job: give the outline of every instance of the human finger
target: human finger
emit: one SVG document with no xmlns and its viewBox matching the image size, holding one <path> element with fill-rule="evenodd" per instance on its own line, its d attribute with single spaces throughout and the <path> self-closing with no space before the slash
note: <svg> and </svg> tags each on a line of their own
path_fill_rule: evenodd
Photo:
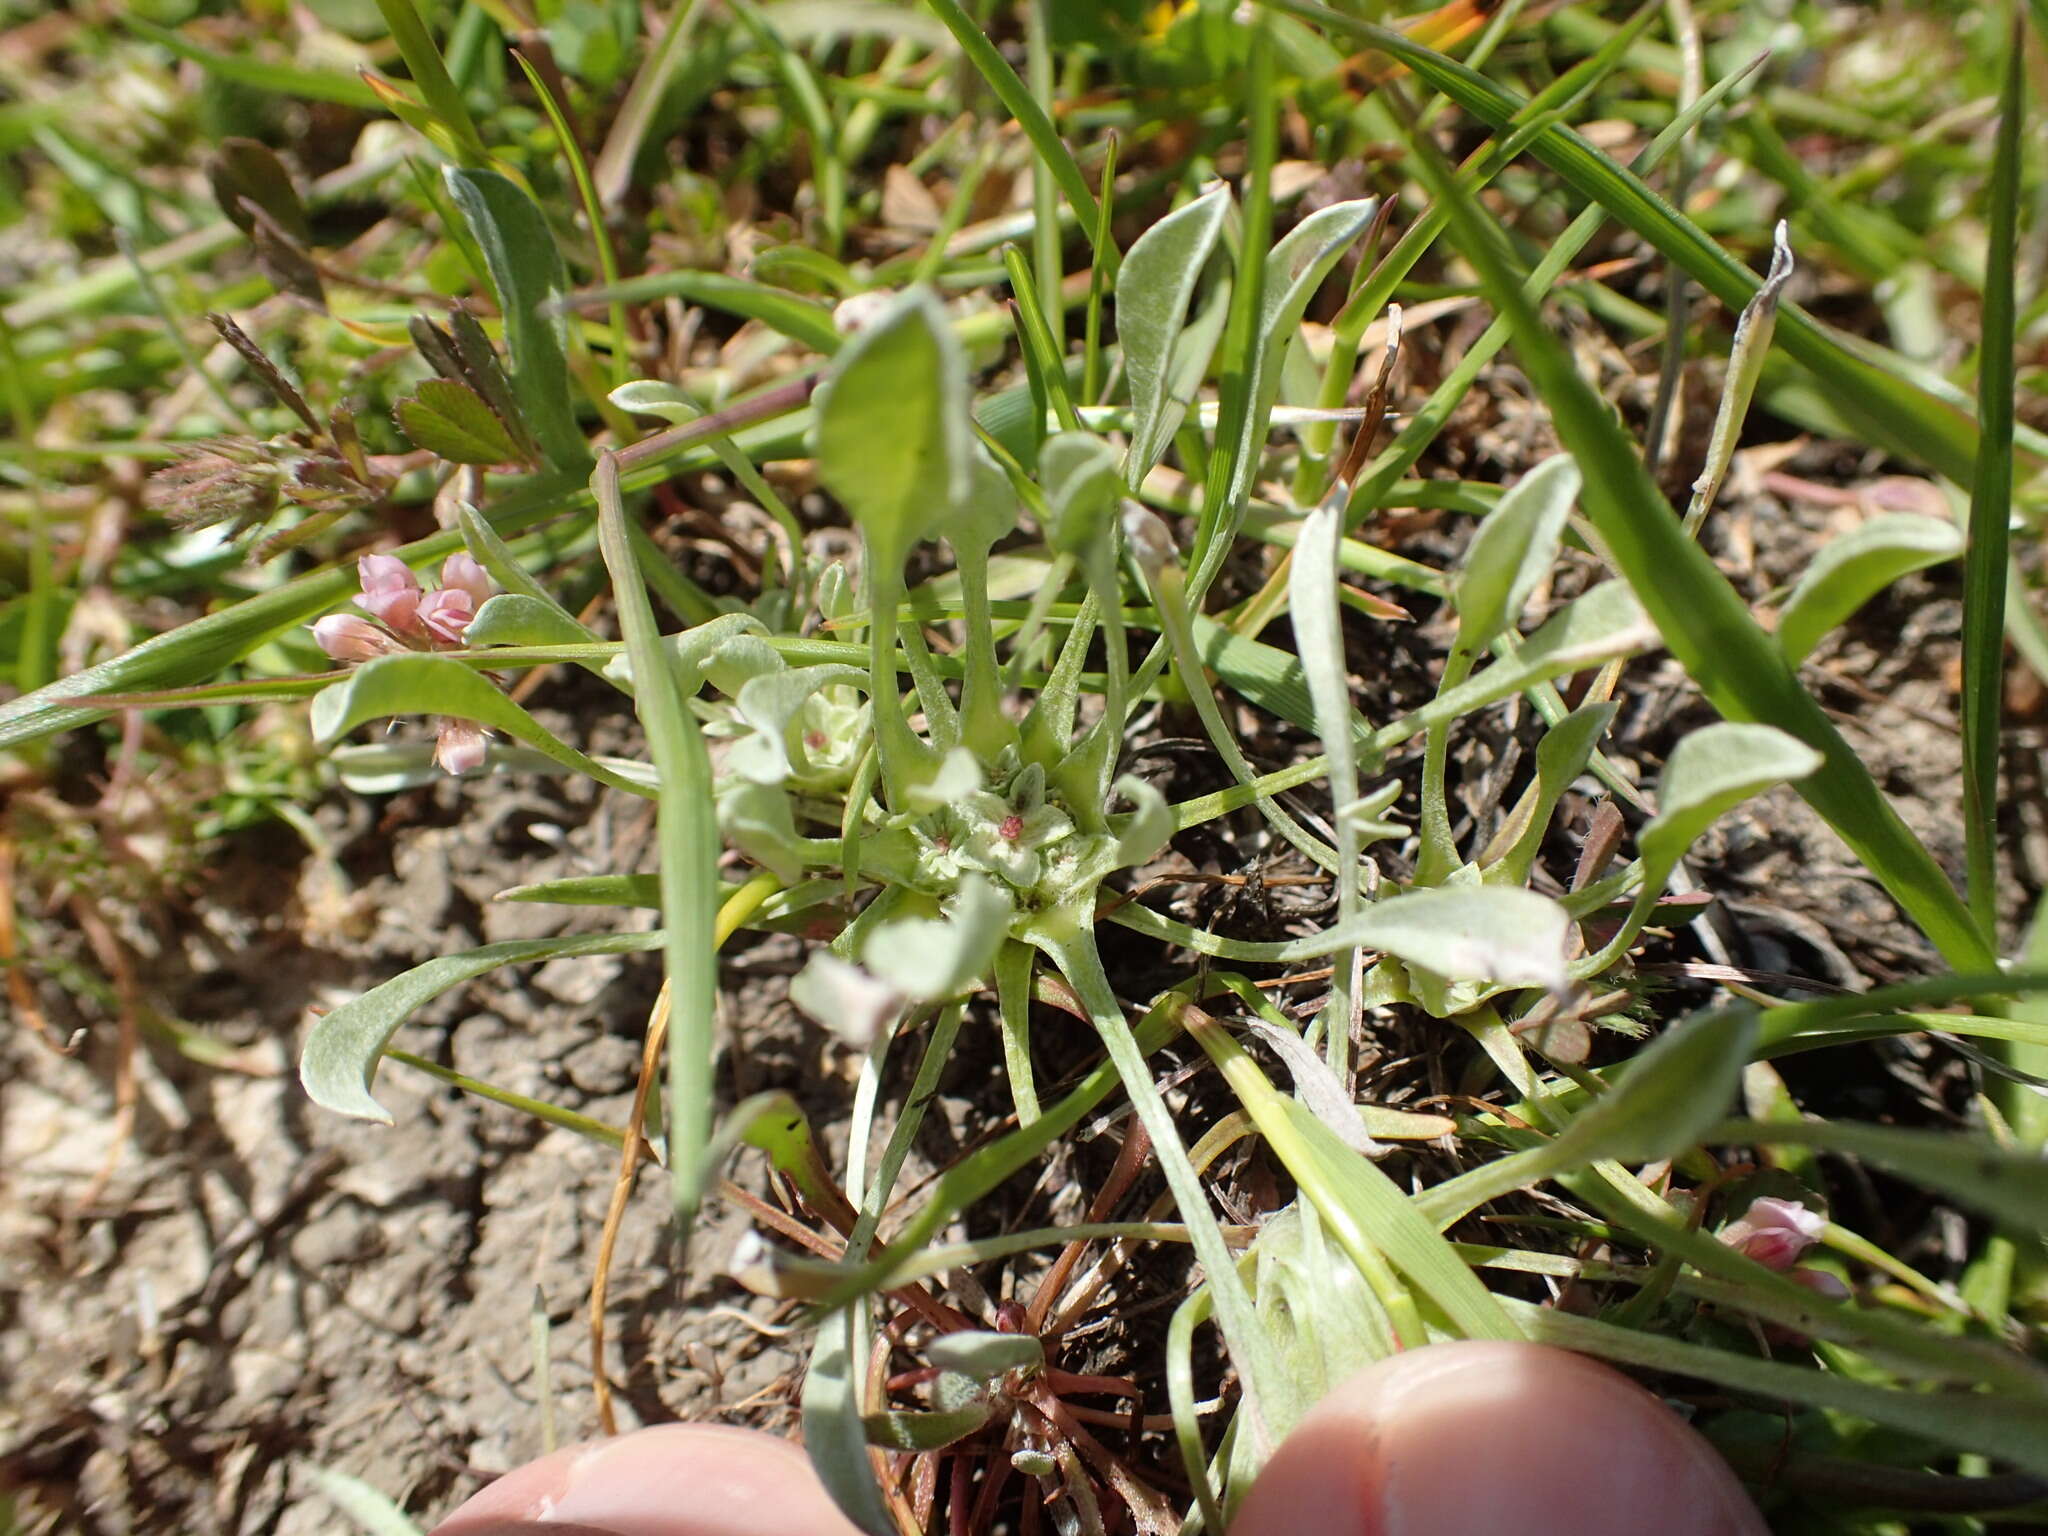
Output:
<svg viewBox="0 0 2048 1536">
<path fill-rule="evenodd" d="M 432 1536 L 635 1536 L 859 1536 L 818 1481 L 802 1448 L 784 1439 L 731 1426 L 670 1424 L 646 1428 L 617 1438 L 564 1449 L 507 1474 L 471 1498 L 433 1530 Z"/>
<path fill-rule="evenodd" d="M 1246 1495 L 1229 1536 L 1491 1536 L 1508 1530 L 1526 1536 L 1767 1536 L 1767 1526 L 1733 1474 L 1708 1443 L 1659 1400 L 1614 1370 L 1569 1352 L 1520 1342 L 1470 1341 L 1432 1346 L 1389 1358 L 1350 1378 L 1313 1409 L 1286 1439 Z"/>
</svg>

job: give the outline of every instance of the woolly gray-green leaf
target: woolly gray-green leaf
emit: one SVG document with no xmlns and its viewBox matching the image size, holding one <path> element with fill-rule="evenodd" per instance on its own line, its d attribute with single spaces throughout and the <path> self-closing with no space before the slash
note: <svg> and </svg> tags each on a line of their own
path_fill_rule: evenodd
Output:
<svg viewBox="0 0 2048 1536">
<path fill-rule="evenodd" d="M 1456 648 L 1469 652 L 1482 651 L 1502 631 L 1514 625 L 1535 586 L 1554 563 L 1568 513 L 1577 496 L 1582 477 L 1569 454 L 1551 456 L 1525 474 L 1478 526 L 1451 589 L 1459 620 Z"/>
<path fill-rule="evenodd" d="M 365 721 L 401 715 L 443 715 L 473 721 L 525 743 L 556 763 L 612 787 L 650 796 L 647 787 L 614 771 L 558 739 L 527 712 L 471 667 L 453 658 L 426 653 L 390 655 L 364 663 L 315 698 L 310 716 L 316 739 L 323 748 Z"/>
<path fill-rule="evenodd" d="M 873 1328 L 865 1302 L 833 1311 L 820 1325 L 801 1392 L 803 1443 L 812 1467 L 842 1513 L 871 1536 L 898 1536 L 897 1527 L 877 1487 L 868 1450 L 868 1428 L 861 1410 L 861 1389 L 872 1344 Z"/>
<path fill-rule="evenodd" d="M 863 1422 L 869 1443 L 902 1452 L 932 1452 L 964 1438 L 987 1423 L 993 1410 L 985 1400 L 949 1409 L 926 1411 L 887 1411 L 866 1415 Z"/>
<path fill-rule="evenodd" d="M 1040 482 L 1047 504 L 1046 540 L 1055 550 L 1084 558 L 1099 548 L 1106 554 L 1121 493 L 1116 450 L 1104 440 L 1086 431 L 1069 431 L 1051 435 L 1041 447 L 1038 464 Z"/>
<path fill-rule="evenodd" d="M 1318 210 L 1299 222 L 1267 255 L 1249 389 L 1251 406 L 1245 417 L 1228 500 L 1234 507 L 1249 490 L 1258 467 L 1274 404 L 1278 401 L 1284 353 L 1311 298 L 1348 246 L 1369 228 L 1379 203 L 1371 198 L 1337 203 Z"/>
<path fill-rule="evenodd" d="M 1432 701 L 1392 728 L 1383 728 L 1376 738 L 1399 728 L 1401 740 L 1432 724 L 1449 721 L 1536 684 L 1620 657 L 1637 655 L 1658 645 L 1658 633 L 1625 582 L 1612 580 L 1592 589 L 1552 616 L 1511 653 Z"/>
<path fill-rule="evenodd" d="M 902 294 L 840 353 L 815 398 L 815 438 L 820 477 L 851 513 L 881 564 L 895 563 L 970 491 L 971 441 L 965 356 L 935 297 L 919 287 Z"/>
<path fill-rule="evenodd" d="M 1777 727 L 1747 722 L 1718 722 L 1692 731 L 1674 748 L 1658 783 L 1658 814 L 1642 828 L 1637 841 L 1647 871 L 1657 872 L 1653 881 L 1646 872 L 1645 886 L 1658 886 L 1697 838 L 1725 813 L 1768 788 L 1805 778 L 1822 765 L 1819 752 Z"/>
<path fill-rule="evenodd" d="M 822 946 L 812 951 L 804 966 L 790 982 L 788 992 L 790 1003 L 856 1050 L 867 1051 L 881 1032 L 901 1015 L 903 1000 L 898 992 L 859 967 L 840 958 Z"/>
<path fill-rule="evenodd" d="M 1119 269 L 1115 286 L 1118 336 L 1129 382 L 1133 420 L 1124 481 L 1135 489 L 1161 457 L 1184 413 L 1184 404 L 1169 397 L 1174 355 L 1200 275 L 1214 250 L 1232 200 L 1226 187 L 1219 186 L 1152 225 L 1130 248 Z"/>
<path fill-rule="evenodd" d="M 735 701 L 739 714 L 756 733 L 735 743 L 728 755 L 727 764 L 734 772 L 763 784 L 780 784 L 794 770 L 786 734 L 807 700 L 821 689 L 834 686 L 864 687 L 868 674 L 847 665 L 826 665 L 765 671 L 748 678 L 739 688 Z"/>
<path fill-rule="evenodd" d="M 1650 917 L 1670 875 L 1691 846 L 1717 819 L 1753 796 L 1782 783 L 1796 783 L 1822 767 L 1822 754 L 1785 731 L 1759 723 L 1723 721 L 1704 726 L 1686 735 L 1673 750 L 1657 787 L 1658 814 L 1642 827 L 1637 840 L 1642 863 L 1641 883 L 1627 921 L 1600 952 L 1575 963 L 1574 974 L 1589 976 L 1601 972 L 1626 952 Z"/>
<path fill-rule="evenodd" d="M 1565 945 L 1570 920 L 1564 908 L 1549 898 L 1527 890 L 1484 886 L 1444 886 L 1388 897 L 1368 907 L 1348 936 L 1360 946 L 1375 948 L 1454 981 L 1476 981 L 1555 988 L 1565 984 Z"/>
<path fill-rule="evenodd" d="M 975 1330 L 967 1330 L 940 1335 L 927 1346 L 926 1355 L 933 1365 L 987 1384 L 1014 1370 L 1034 1370 L 1044 1365 L 1044 1347 L 1035 1335 Z"/>
<path fill-rule="evenodd" d="M 411 1014 L 444 991 L 504 965 L 578 956 L 636 953 L 659 948 L 663 937 L 657 932 L 595 935 L 551 939 L 506 941 L 458 954 L 436 957 L 387 981 L 316 1019 L 307 1036 L 300 1058 L 300 1080 L 314 1102 L 331 1111 L 390 1125 L 392 1118 L 368 1091 L 387 1041 Z"/>
<path fill-rule="evenodd" d="M 1119 867 L 1133 867 L 1154 857 L 1163 849 L 1174 830 L 1172 810 L 1157 787 L 1130 774 L 1116 780 L 1115 790 L 1134 805 L 1133 813 L 1116 825 L 1118 840 L 1116 854 Z"/>
<path fill-rule="evenodd" d="M 1743 1002 L 1693 1014 L 1670 1029 L 1634 1057 L 1618 1081 L 1573 1119 L 1556 1146 L 1557 1153 L 1584 1164 L 1603 1159 L 1641 1163 L 1671 1157 L 1698 1143 L 1722 1118 L 1738 1091 L 1741 1073 L 1757 1037 L 1757 1009 Z"/>
<path fill-rule="evenodd" d="M 1963 553 L 1964 539 L 1956 525 L 1937 518 L 1907 513 L 1883 514 L 1824 546 L 1810 563 L 1781 608 L 1775 633 L 1777 644 L 1789 662 L 1796 664 L 1808 656 L 1823 636 L 1853 614 L 1881 590 L 1908 573 L 1956 558 Z"/>
<path fill-rule="evenodd" d="M 879 978 L 914 1000 L 935 1001 L 959 995 L 988 973 L 999 945 L 1006 936 L 1013 907 L 1010 898 L 989 881 L 973 877 L 963 879 L 946 916 L 939 918 L 907 916 L 882 923 L 868 934 L 861 956 L 862 963 Z"/>
<path fill-rule="evenodd" d="M 718 828 L 741 852 L 770 871 L 787 886 L 802 879 L 806 850 L 798 833 L 788 794 L 780 786 L 737 775 L 716 796 Z"/>
<path fill-rule="evenodd" d="M 500 593 L 488 599 L 463 633 L 464 644 L 474 649 L 503 646 L 540 647 L 559 645 L 583 646 L 598 643 L 601 638 L 552 602 L 518 593 Z"/>
<path fill-rule="evenodd" d="M 662 636 L 661 646 L 676 674 L 677 686 L 686 698 L 695 694 L 705 686 L 707 670 L 716 654 L 740 636 L 766 634 L 766 627 L 750 613 L 729 613 L 712 618 L 679 633 Z M 622 651 L 603 668 L 608 678 L 629 687 L 634 676 L 631 658 Z"/>
<path fill-rule="evenodd" d="M 630 413 L 657 416 L 677 424 L 698 419 L 705 413 L 703 407 L 677 385 L 655 379 L 640 379 L 629 381 L 611 390 L 608 397 L 613 404 Z"/>
</svg>

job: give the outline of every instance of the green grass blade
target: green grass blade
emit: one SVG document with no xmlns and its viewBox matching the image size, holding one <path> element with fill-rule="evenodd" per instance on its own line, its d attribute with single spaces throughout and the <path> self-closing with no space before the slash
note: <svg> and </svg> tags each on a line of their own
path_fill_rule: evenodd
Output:
<svg viewBox="0 0 2048 1536">
<path fill-rule="evenodd" d="M 1098 258 L 1091 261 L 1084 325 L 1084 357 L 1080 396 L 1086 404 L 1098 404 L 1102 381 L 1101 310 L 1108 279 L 1108 264 Z M 1103 162 L 1098 222 L 1092 246 L 1097 252 L 1111 245 L 1111 227 L 1115 209 L 1115 180 L 1119 149 L 1118 138 L 1112 133 L 1107 140 Z"/>
<path fill-rule="evenodd" d="M 309 101 L 323 101 L 365 112 L 382 114 L 384 106 L 381 98 L 357 76 L 216 52 L 186 38 L 171 29 L 160 27 L 136 15 L 116 13 L 121 24 L 140 37 L 197 65 L 208 74 L 240 86 Z"/>
<path fill-rule="evenodd" d="M 443 126 L 464 167 L 481 168 L 489 164 L 489 155 L 461 93 L 449 75 L 441 54 L 412 0 L 376 0 L 379 11 L 429 112 Z"/>
<path fill-rule="evenodd" d="M 478 671 L 449 655 L 409 653 L 382 657 L 361 664 L 314 699 L 311 720 L 316 740 L 324 747 L 366 721 L 400 715 L 439 714 L 474 721 L 522 742 L 564 767 L 630 793 L 646 794 L 644 788 L 564 743 Z"/>
<path fill-rule="evenodd" d="M 145 641 L 126 652 L 0 706 L 0 751 L 103 718 L 108 708 L 82 700 L 206 683 L 268 641 L 339 606 L 357 591 L 356 569 L 351 565 L 311 573 Z M 501 535 L 516 532 L 559 514 L 568 485 L 556 477 L 540 477 L 500 505 L 491 520 Z M 448 529 L 393 552 L 413 565 L 424 565 L 462 549 L 461 534 Z"/>
<path fill-rule="evenodd" d="M 2008 1394 L 1894 1392 L 1849 1377 L 1736 1354 L 1509 1299 L 1503 1304 L 1535 1340 L 1624 1364 L 1710 1381 L 1773 1401 L 1799 1402 L 1864 1419 L 1972 1453 L 1994 1455 L 2037 1472 L 2048 1473 L 2048 1405 Z"/>
<path fill-rule="evenodd" d="M 847 203 L 846 170 L 839 146 L 839 131 L 817 74 L 806 57 L 793 48 L 778 29 L 750 0 L 730 0 L 731 7 L 760 47 L 769 54 L 808 139 L 812 164 L 813 187 L 826 253 L 836 255 L 843 243 Z"/>
<path fill-rule="evenodd" d="M 974 67 L 1016 121 L 1030 143 L 1037 158 L 1049 168 L 1091 242 L 1098 237 L 1099 213 L 1096 197 L 1049 117 L 979 24 L 967 15 L 957 0 L 925 0 L 931 10 L 944 22 Z M 1114 269 L 1117 256 L 1114 246 L 1096 251 L 1096 259 Z"/>
<path fill-rule="evenodd" d="M 1976 428 L 1967 416 L 1851 352 L 1834 334 L 1793 305 L 1780 309 L 1778 342 L 1823 382 L 1834 404 L 1878 445 L 1920 460 L 1953 480 L 1968 480 L 1975 454 Z M 1567 128 L 1552 125 L 1535 136 L 1529 149 L 1578 191 L 1642 236 L 1732 311 L 1741 311 L 1761 285 L 1761 280 L 1637 178 Z M 1460 64 L 1398 33 L 1358 20 L 1310 0 L 1260 0 L 1263 4 L 1359 40 L 1409 66 L 1423 81 L 1496 130 L 1506 126 L 1527 106 L 1519 97 Z"/>
<path fill-rule="evenodd" d="M 1582 506 L 1666 642 L 1713 706 L 1731 720 L 1774 723 L 1822 753 L 1824 765 L 1798 787 L 1949 961 L 1959 969 L 1982 969 L 1994 961 L 1990 945 L 1938 865 L 1877 788 L 1868 770 L 1808 692 L 1727 579 L 1684 531 L 1607 406 L 1584 380 L 1563 344 L 1544 325 L 1486 216 L 1425 140 L 1416 141 L 1433 195 L 1448 201 L 1458 243 L 1479 271 L 1493 305 L 1512 326 L 1520 360 L 1551 412 L 1559 437 L 1586 474 Z"/>
<path fill-rule="evenodd" d="M 714 938 L 718 916 L 720 840 L 714 816 L 712 769 L 700 730 L 677 685 L 629 542 L 615 456 L 603 454 L 592 481 L 602 554 L 613 583 L 622 636 L 634 670 L 636 707 L 661 784 L 657 825 L 664 932 L 663 949 L 670 1004 L 668 1121 L 674 1200 L 678 1222 L 686 1236 L 692 1226 L 708 1173 L 701 1151 L 711 1143 L 713 1031 L 718 989 Z"/>
<path fill-rule="evenodd" d="M 2005 653 L 2005 616 L 2012 493 L 2015 396 L 2015 266 L 2018 244 L 2022 127 L 2025 105 L 2025 33 L 2016 7 L 2012 16 L 1989 193 L 1989 220 L 1978 378 L 1979 437 L 1965 556 L 1962 709 L 1964 772 L 1963 806 L 1970 906 L 1981 930 L 1996 933 L 1998 768 Z"/>
<path fill-rule="evenodd" d="M 592 176 L 604 206 L 615 207 L 631 188 L 633 169 L 670 84 L 687 55 L 686 47 L 705 0 L 677 0 L 661 35 L 634 76 L 595 163 Z"/>
<path fill-rule="evenodd" d="M 563 156 L 571 170 L 588 223 L 604 283 L 614 288 L 621 280 L 615 248 L 591 174 L 590 166 L 562 104 L 558 102 L 543 76 L 520 51 L 513 50 L 513 56 L 545 110 Z M 624 303 L 615 299 L 610 305 L 612 378 L 615 386 L 624 384 L 629 379 L 632 359 Z"/>
<path fill-rule="evenodd" d="M 589 290 L 580 290 L 555 302 L 551 309 L 581 308 L 603 304 L 644 304 L 671 296 L 758 322 L 827 357 L 839 350 L 843 340 L 833 324 L 830 311 L 818 303 L 781 288 L 724 273 L 685 270 L 650 274 Z"/>
<path fill-rule="evenodd" d="M 1268 259 L 1273 225 L 1272 170 L 1278 155 L 1278 105 L 1271 33 L 1261 18 L 1253 30 L 1246 69 L 1246 166 L 1242 179 L 1242 223 L 1235 255 L 1235 273 L 1218 360 L 1219 414 L 1204 478 L 1202 501 L 1189 559 L 1191 574 L 1188 589 L 1193 606 L 1199 611 L 1208 586 L 1220 569 L 1243 509 L 1231 503 L 1238 484 L 1250 478 L 1240 460 L 1259 446 L 1250 442 L 1261 360 L 1266 349 L 1265 290 L 1273 278 Z"/>
</svg>

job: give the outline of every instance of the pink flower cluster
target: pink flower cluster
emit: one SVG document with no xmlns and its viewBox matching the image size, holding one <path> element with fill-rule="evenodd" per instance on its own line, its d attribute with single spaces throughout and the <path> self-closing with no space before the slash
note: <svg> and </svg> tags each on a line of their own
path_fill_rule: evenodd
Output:
<svg viewBox="0 0 2048 1536">
<path fill-rule="evenodd" d="M 1847 1300 L 1850 1293 L 1840 1280 L 1826 1272 L 1798 1266 L 1798 1260 L 1819 1241 L 1828 1221 L 1825 1216 L 1794 1201 L 1762 1196 L 1752 1202 L 1740 1218 L 1721 1229 L 1720 1239 L 1755 1261 L 1830 1300 Z"/>
<path fill-rule="evenodd" d="M 314 637 L 330 657 L 340 661 L 361 661 L 403 650 L 461 646 L 468 625 L 491 594 L 490 581 L 480 564 L 466 553 L 457 553 L 445 560 L 438 589 L 424 591 L 410 567 L 394 556 L 373 554 L 360 557 L 358 568 L 361 591 L 356 603 L 378 622 L 351 615 L 331 615 L 313 625 Z"/>
<path fill-rule="evenodd" d="M 373 618 L 344 614 L 331 615 L 313 624 L 313 635 L 324 652 L 338 662 L 360 662 L 400 652 L 460 647 L 478 610 L 492 594 L 489 578 L 477 560 L 460 552 L 444 561 L 437 589 L 425 589 L 405 562 L 391 555 L 367 554 L 357 562 L 361 591 L 355 603 Z M 444 771 L 457 775 L 481 766 L 485 758 L 487 735 L 475 722 L 444 717 L 439 723 L 435 760 Z"/>
</svg>

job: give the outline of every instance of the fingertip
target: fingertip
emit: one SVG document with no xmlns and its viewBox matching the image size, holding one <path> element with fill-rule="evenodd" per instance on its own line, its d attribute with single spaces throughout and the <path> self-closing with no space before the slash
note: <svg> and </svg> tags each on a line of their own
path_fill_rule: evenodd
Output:
<svg viewBox="0 0 2048 1536">
<path fill-rule="evenodd" d="M 517 1533 L 595 1530 L 606 1536 L 858 1536 L 818 1481 L 802 1448 L 784 1439 L 731 1426 L 674 1424 L 651 1427 L 615 1439 L 567 1448 L 513 1471 L 472 1497 L 433 1530 L 432 1536 L 512 1536 Z"/>
<path fill-rule="evenodd" d="M 1650 1394 L 1609 1368 L 1565 1351 L 1520 1342 L 1470 1341 L 1429 1347 L 1381 1361 L 1342 1384 L 1304 1419 L 1256 1480 L 1232 1526 L 1231 1536 L 1459 1536 L 1514 1530 L 1524 1536 L 1631 1536 L 1648 1529 L 1670 1536 L 1765 1536 L 1766 1527 L 1734 1476 L 1708 1443 Z"/>
</svg>

